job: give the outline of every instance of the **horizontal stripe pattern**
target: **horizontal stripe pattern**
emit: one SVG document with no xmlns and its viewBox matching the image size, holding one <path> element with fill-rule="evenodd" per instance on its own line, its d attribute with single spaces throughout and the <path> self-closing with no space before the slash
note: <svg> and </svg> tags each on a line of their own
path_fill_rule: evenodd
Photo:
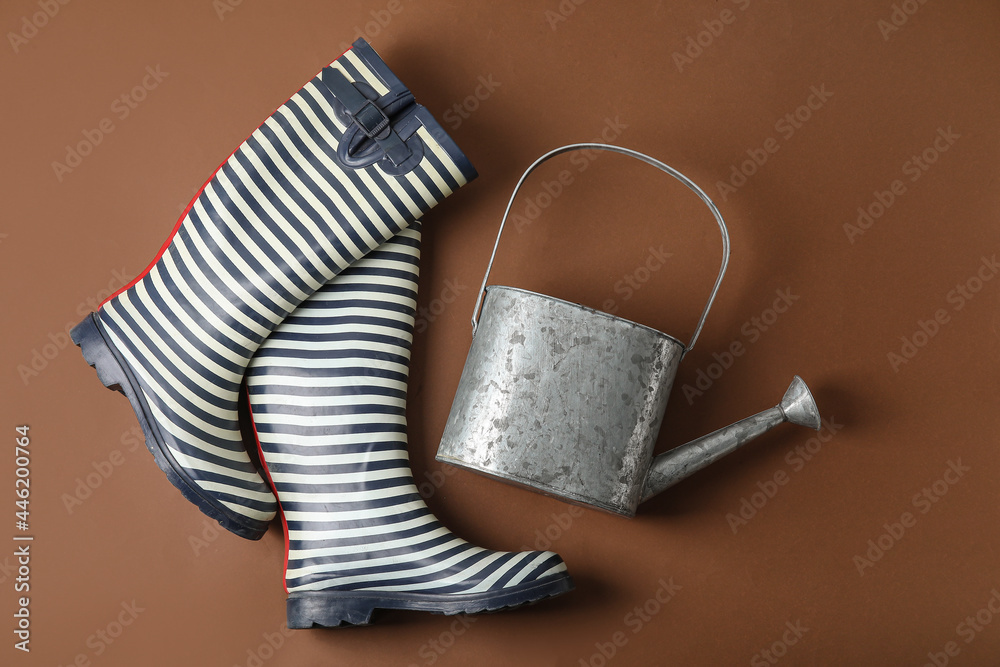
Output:
<svg viewBox="0 0 1000 667">
<path fill-rule="evenodd" d="M 284 319 L 314 292 L 466 182 L 459 164 L 465 157 L 445 149 L 421 126 L 426 155 L 408 175 L 388 175 L 378 163 L 361 169 L 343 168 L 336 154 L 347 127 L 335 109 L 336 103 L 318 75 L 282 105 L 234 152 L 192 202 L 169 245 L 145 276 L 101 307 L 99 317 L 105 333 L 136 378 L 167 454 L 206 498 L 252 521 L 269 521 L 277 509 L 275 498 L 246 453 L 237 418 L 237 400 L 246 367 L 259 346 Z M 383 64 L 371 51 L 372 63 L 349 50 L 333 64 L 355 80 L 385 91 Z M 425 112 L 415 104 L 395 125 Z M 403 380 L 387 382 L 386 391 L 404 391 Z M 348 372 L 350 367 L 342 364 L 330 372 Z M 371 353 L 387 354 L 384 345 Z M 387 355 L 384 363 L 400 365 Z M 369 312 L 359 302 L 357 312 Z M 395 373 L 405 378 L 405 368 Z"/>
<path fill-rule="evenodd" d="M 409 466 L 406 432 L 406 384 L 415 316 L 421 224 L 415 223 L 321 288 L 281 324 L 259 348 L 247 372 L 248 393 L 261 450 L 287 525 L 289 550 L 285 581 L 289 592 L 351 590 L 445 594 L 476 593 L 500 590 L 566 571 L 561 559 L 552 552 L 499 552 L 477 547 L 455 536 L 437 521 L 416 489 Z"/>
</svg>

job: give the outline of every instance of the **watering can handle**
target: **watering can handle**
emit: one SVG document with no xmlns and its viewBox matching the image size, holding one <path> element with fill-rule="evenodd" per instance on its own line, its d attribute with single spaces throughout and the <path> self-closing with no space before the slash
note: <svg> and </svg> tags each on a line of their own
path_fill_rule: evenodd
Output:
<svg viewBox="0 0 1000 667">
<path fill-rule="evenodd" d="M 693 348 L 713 303 L 727 267 L 730 253 L 730 245 L 728 232 L 721 214 L 714 203 L 700 187 L 681 173 L 664 163 L 637 151 L 613 145 L 597 143 L 578 143 L 563 146 L 547 152 L 532 163 L 520 178 L 516 185 L 508 203 L 501 222 L 497 237 L 477 299 L 472 319 L 473 337 L 476 332 L 479 316 L 489 274 L 493 264 L 504 227 L 518 193 L 528 176 L 540 165 L 551 158 L 564 153 L 576 150 L 601 150 L 614 152 L 629 156 L 656 167 L 677 179 L 691 190 L 709 207 L 719 226 L 723 242 L 723 255 L 719 273 L 703 312 L 689 343 L 685 349 L 685 354 Z"/>
</svg>

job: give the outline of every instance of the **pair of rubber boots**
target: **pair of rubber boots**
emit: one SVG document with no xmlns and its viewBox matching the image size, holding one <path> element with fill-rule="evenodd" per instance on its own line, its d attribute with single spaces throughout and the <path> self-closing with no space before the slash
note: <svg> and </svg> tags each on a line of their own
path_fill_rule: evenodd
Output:
<svg viewBox="0 0 1000 667">
<path fill-rule="evenodd" d="M 405 408 L 421 239 L 420 216 L 477 175 L 449 135 L 362 39 L 280 106 L 217 170 L 192 201 L 153 263 L 137 278 L 73 328 L 72 338 L 104 384 L 128 397 L 158 465 L 185 497 L 231 532 L 257 540 L 280 509 L 288 542 L 285 574 L 289 628 L 369 623 L 374 609 L 412 609 L 455 615 L 511 607 L 569 591 L 573 584 L 559 555 L 545 551 L 513 553 L 481 549 L 453 535 L 435 519 L 415 487 L 408 463 Z M 238 426 L 238 401 L 244 380 L 267 484 L 249 457 Z"/>
</svg>

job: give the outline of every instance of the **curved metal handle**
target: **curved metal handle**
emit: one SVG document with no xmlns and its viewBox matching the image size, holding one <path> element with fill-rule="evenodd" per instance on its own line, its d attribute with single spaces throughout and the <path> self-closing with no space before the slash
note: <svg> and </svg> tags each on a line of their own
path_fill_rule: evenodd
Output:
<svg viewBox="0 0 1000 667">
<path fill-rule="evenodd" d="M 497 237 L 477 299 L 472 318 L 473 337 L 475 335 L 487 281 L 493 264 L 504 227 L 518 193 L 528 176 L 540 165 L 551 158 L 564 153 L 576 150 L 601 150 L 619 153 L 634 158 L 651 165 L 672 176 L 689 188 L 709 207 L 719 226 L 723 242 L 723 256 L 719 273 L 700 319 L 689 343 L 685 349 L 685 354 L 693 348 L 713 303 L 727 267 L 730 253 L 730 244 L 728 232 L 721 214 L 714 203 L 702 189 L 681 173 L 664 163 L 637 151 L 613 145 L 597 143 L 578 143 L 563 146 L 547 152 L 532 163 L 519 179 L 509 200 L 501 222 Z"/>
</svg>

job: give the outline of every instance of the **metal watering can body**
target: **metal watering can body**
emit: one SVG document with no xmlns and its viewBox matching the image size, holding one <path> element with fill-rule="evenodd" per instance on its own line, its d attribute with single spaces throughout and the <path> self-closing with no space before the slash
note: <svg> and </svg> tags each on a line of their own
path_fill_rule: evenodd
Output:
<svg viewBox="0 0 1000 667">
<path fill-rule="evenodd" d="M 729 253 L 728 231 L 716 207 L 698 186 L 665 164 L 632 150 L 600 144 L 573 144 L 544 154 L 521 177 L 505 213 L 473 315 L 473 340 L 437 454 L 437 459 L 573 502 L 631 517 L 642 502 L 784 421 L 820 428 L 818 411 L 805 383 L 797 376 L 779 405 L 653 458 L 653 453 L 673 382 L 681 359 L 694 345 L 725 272 Z M 560 153 L 582 148 L 614 151 L 640 159 L 674 176 L 700 196 L 714 213 L 722 234 L 724 251 L 720 273 L 689 345 L 654 329 L 590 308 L 526 290 L 486 284 L 508 213 L 524 180 L 539 164 Z"/>
</svg>

